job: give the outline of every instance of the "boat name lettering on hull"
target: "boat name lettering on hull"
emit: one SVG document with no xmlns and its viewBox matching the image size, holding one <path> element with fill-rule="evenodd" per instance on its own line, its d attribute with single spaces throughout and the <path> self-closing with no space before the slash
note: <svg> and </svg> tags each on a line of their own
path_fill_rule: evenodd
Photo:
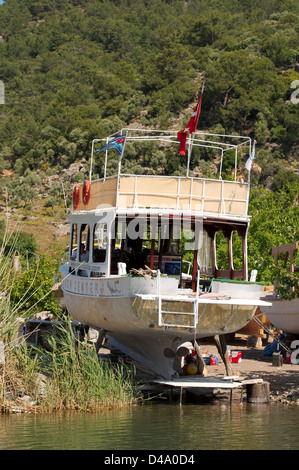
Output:
<svg viewBox="0 0 299 470">
<path fill-rule="evenodd" d="M 69 277 L 63 280 L 62 283 L 63 290 L 77 294 L 88 295 L 97 297 L 100 296 L 122 296 L 122 291 L 119 280 L 102 280 L 82 278 L 77 277 L 73 276 L 74 277 Z"/>
</svg>

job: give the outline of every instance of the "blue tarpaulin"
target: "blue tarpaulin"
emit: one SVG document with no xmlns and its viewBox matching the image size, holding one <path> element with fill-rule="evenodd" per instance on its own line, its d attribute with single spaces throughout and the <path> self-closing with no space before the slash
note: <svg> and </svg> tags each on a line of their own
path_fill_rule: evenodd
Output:
<svg viewBox="0 0 299 470">
<path fill-rule="evenodd" d="M 267 345 L 264 350 L 264 356 L 272 356 L 275 351 L 279 351 L 282 353 L 284 352 L 284 348 L 276 341 L 273 341 L 273 342 Z M 284 334 L 280 334 L 278 337 L 278 340 L 283 343 L 285 343 L 285 336 Z"/>
</svg>

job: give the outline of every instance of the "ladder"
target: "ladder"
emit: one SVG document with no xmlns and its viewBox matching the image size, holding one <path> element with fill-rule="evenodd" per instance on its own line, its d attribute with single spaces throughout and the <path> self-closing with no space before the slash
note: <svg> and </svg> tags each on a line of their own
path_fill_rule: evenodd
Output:
<svg viewBox="0 0 299 470">
<path fill-rule="evenodd" d="M 198 304 L 199 282 L 199 270 L 197 276 L 196 297 L 193 299 L 188 299 L 188 303 L 193 303 L 193 307 L 192 312 L 173 311 L 166 310 L 162 310 L 162 298 L 161 294 L 160 273 L 160 269 L 157 272 L 157 301 L 158 323 L 158 327 L 172 327 L 179 328 L 196 329 L 199 320 L 198 313 Z M 176 315 L 181 316 L 185 316 L 189 318 L 193 316 L 193 322 L 181 323 L 168 323 L 165 317 L 168 315 L 174 316 Z M 203 314 L 206 308 L 206 305 L 204 305 L 200 316 Z M 186 302 L 185 298 L 182 302 Z"/>
</svg>

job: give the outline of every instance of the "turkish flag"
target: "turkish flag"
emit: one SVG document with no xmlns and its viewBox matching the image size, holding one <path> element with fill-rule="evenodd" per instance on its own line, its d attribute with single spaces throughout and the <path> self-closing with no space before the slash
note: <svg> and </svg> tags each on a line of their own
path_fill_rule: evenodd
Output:
<svg viewBox="0 0 299 470">
<path fill-rule="evenodd" d="M 180 152 L 179 150 L 180 155 L 186 156 L 185 155 L 186 145 L 187 133 L 183 131 L 181 131 L 177 133 L 177 137 L 180 142 Z"/>
<path fill-rule="evenodd" d="M 196 106 L 186 127 L 181 131 L 177 132 L 177 137 L 180 142 L 180 153 L 181 155 L 185 155 L 185 150 L 186 144 L 187 134 L 191 134 L 195 132 L 196 130 L 197 125 L 199 116 L 200 115 L 202 99 L 202 92 L 199 99 L 199 100 Z"/>
</svg>

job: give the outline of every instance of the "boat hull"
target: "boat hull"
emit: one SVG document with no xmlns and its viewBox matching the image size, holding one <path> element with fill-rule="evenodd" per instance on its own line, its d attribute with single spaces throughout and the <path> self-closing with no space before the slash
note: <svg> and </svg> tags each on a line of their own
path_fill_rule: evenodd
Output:
<svg viewBox="0 0 299 470">
<path fill-rule="evenodd" d="M 271 302 L 272 305 L 269 309 L 267 313 L 267 317 L 273 326 L 286 333 L 295 334 L 299 334 L 299 297 L 291 300 L 280 299 L 276 297 L 272 296 L 267 296 L 263 299 Z"/>
<path fill-rule="evenodd" d="M 176 296 L 176 279 L 161 279 L 161 306 L 160 310 L 163 314 L 159 322 L 159 313 L 156 280 L 148 279 L 116 276 L 112 278 L 79 278 L 75 276 L 68 276 L 61 280 L 64 293 L 64 300 L 67 310 L 76 320 L 93 328 L 106 330 L 110 342 L 126 354 L 145 365 L 162 377 L 169 378 L 175 374 L 174 363 L 174 357 L 178 347 L 184 342 L 225 333 L 234 332 L 246 325 L 253 316 L 260 301 L 247 301 L 243 299 L 231 299 L 222 295 L 218 296 L 200 296 L 196 299 L 190 292 Z M 164 354 L 166 349 L 172 349 L 173 357 Z"/>
</svg>

